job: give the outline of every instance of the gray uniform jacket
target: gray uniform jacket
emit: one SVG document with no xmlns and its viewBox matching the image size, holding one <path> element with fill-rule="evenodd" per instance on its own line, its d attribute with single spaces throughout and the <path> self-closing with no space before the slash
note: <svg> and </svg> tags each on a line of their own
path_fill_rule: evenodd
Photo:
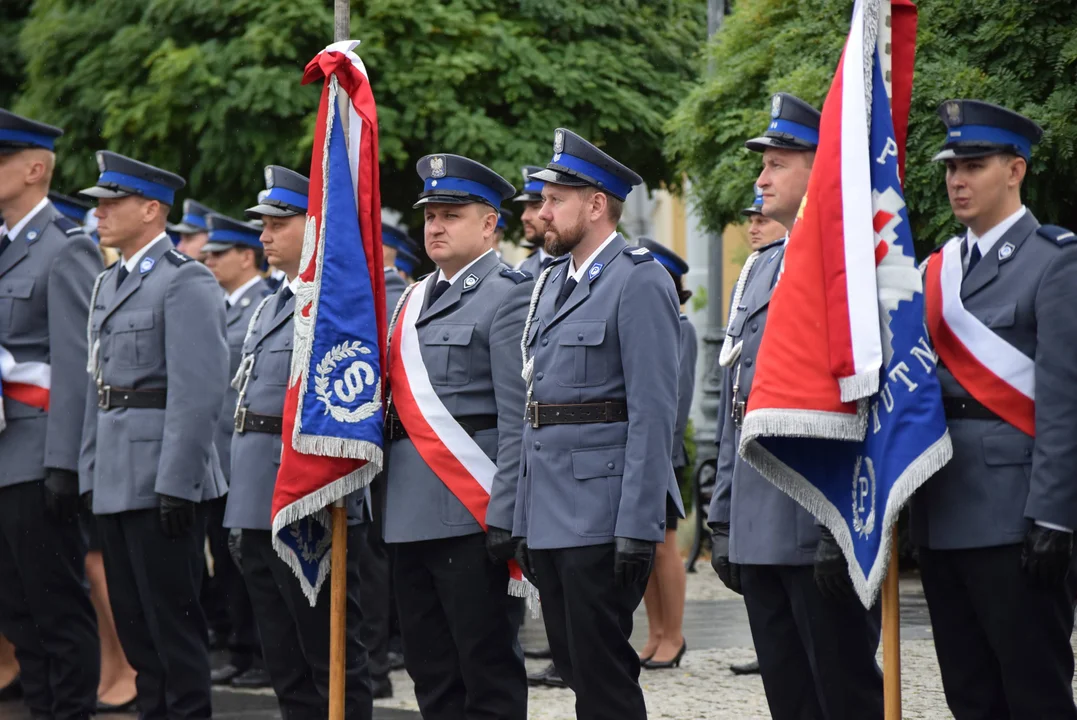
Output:
<svg viewBox="0 0 1077 720">
<path fill-rule="evenodd" d="M 813 563 L 815 550 L 820 537 L 814 518 L 798 504 L 760 474 L 737 454 L 742 432 L 730 418 L 734 401 L 746 401 L 754 379 L 755 364 L 766 323 L 768 306 L 784 255 L 785 245 L 781 244 L 763 250 L 751 271 L 733 322 L 726 331 L 734 340 L 743 342 L 740 359 L 723 372 L 719 450 L 716 483 L 709 514 L 708 523 L 730 523 L 730 559 L 732 563 L 767 565 L 808 565 Z M 739 386 L 734 399 L 734 385 Z"/>
<path fill-rule="evenodd" d="M 152 244 L 140 263 L 117 290 L 118 262 L 99 276 L 90 312 L 89 338 L 94 365 L 87 386 L 86 418 L 80 461 L 80 492 L 93 491 L 93 513 L 106 514 L 157 507 L 159 493 L 195 502 L 219 497 L 228 491 L 213 441 L 228 379 L 228 351 L 225 339 L 225 314 L 218 284 L 208 269 L 172 248 L 170 240 L 164 234 Z M 115 407 L 105 411 L 98 408 L 95 372 L 106 386 L 135 390 L 168 389 L 165 409 Z"/>
<path fill-rule="evenodd" d="M 95 245 L 76 225 L 64 217 L 49 203 L 33 217 L 0 256 L 0 345 L 12 354 L 16 362 L 42 362 L 51 365 L 50 408 L 48 412 L 5 397 L 2 403 L 7 426 L 0 434 L 0 487 L 44 478 L 46 467 L 77 471 L 85 405 L 86 322 L 92 285 L 103 264 Z"/>
<path fill-rule="evenodd" d="M 242 356 L 242 348 L 250 320 L 262 299 L 272 292 L 266 280 L 260 280 L 245 291 L 235 304 L 226 309 L 226 336 L 229 353 L 229 378 L 234 376 L 239 366 Z M 226 389 L 215 438 L 215 443 L 220 460 L 221 467 L 227 481 L 230 477 L 232 436 L 234 427 L 234 416 L 238 393 L 230 384 Z"/>
<path fill-rule="evenodd" d="M 517 269 L 530 274 L 536 278 L 540 275 L 543 269 L 541 259 L 541 254 L 537 249 L 534 252 L 518 264 Z"/>
<path fill-rule="evenodd" d="M 520 343 L 533 284 L 531 278 L 502 264 L 493 251 L 483 256 L 431 306 L 427 297 L 411 296 L 409 302 L 423 302 L 423 308 L 416 322 L 420 351 L 435 393 L 453 417 L 497 415 L 497 428 L 477 431 L 472 438 L 497 466 L 485 520 L 491 526 L 511 531 L 518 473 L 525 398 Z M 456 537 L 482 532 L 481 526 L 424 461 L 409 438 L 392 441 L 389 448 L 384 532 L 386 542 L 397 543 Z"/>
<path fill-rule="evenodd" d="M 286 389 L 289 381 L 293 346 L 293 317 L 295 298 L 291 296 L 277 312 L 281 289 L 279 288 L 258 307 L 242 345 L 242 357 L 253 357 L 253 364 L 243 397 L 239 401 L 239 406 L 254 414 L 273 416 L 283 416 Z M 271 530 L 273 492 L 281 462 L 282 438 L 279 433 L 233 432 L 231 443 L 231 477 L 223 524 L 227 528 Z M 349 525 L 359 524 L 365 516 L 365 491 L 354 493 L 347 501 Z"/>
<path fill-rule="evenodd" d="M 685 314 L 680 314 L 680 328 L 681 329 L 679 359 L 678 403 L 672 450 L 673 468 L 678 469 L 685 467 L 688 461 L 685 445 L 685 433 L 693 399 L 698 348 L 697 335 L 694 327 Z"/>
<path fill-rule="evenodd" d="M 387 307 L 386 322 L 390 322 L 394 311 L 403 293 L 407 286 L 406 282 L 394 268 L 384 268 L 384 278 L 386 302 Z"/>
<path fill-rule="evenodd" d="M 573 404 L 618 401 L 627 403 L 628 422 L 547 425 L 535 428 L 525 424 L 521 473 L 513 532 L 536 550 L 607 544 L 616 536 L 658 542 L 664 540 L 667 492 L 683 512 L 671 461 L 677 406 L 680 337 L 679 308 L 674 285 L 667 271 L 643 248 L 630 248 L 619 234 L 591 265 L 558 311 L 554 303 L 566 281 L 568 257 L 559 258 L 550 266 L 525 341 L 529 358 L 534 358 L 531 401 L 543 404 Z"/>
<path fill-rule="evenodd" d="M 1001 420 L 949 419 L 948 425 L 953 446 L 954 458 L 913 497 L 911 516 L 914 543 L 936 549 L 988 547 L 1022 542 L 1033 519 L 1077 530 L 1077 281 L 1077 244 L 1055 241 L 1062 229 L 1041 227 L 1031 212 L 1026 212 L 965 277 L 960 294 L 966 310 L 1035 363 L 1035 439 Z M 938 373 L 944 396 L 965 397 L 970 395 L 940 362 Z"/>
</svg>

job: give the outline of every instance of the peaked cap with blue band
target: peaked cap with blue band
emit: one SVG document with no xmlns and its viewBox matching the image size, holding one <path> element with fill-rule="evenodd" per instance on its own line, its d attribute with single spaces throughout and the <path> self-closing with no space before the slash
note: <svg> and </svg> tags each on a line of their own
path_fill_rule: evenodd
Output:
<svg viewBox="0 0 1077 720">
<path fill-rule="evenodd" d="M 395 262 L 395 267 L 404 272 L 410 277 L 414 277 L 414 274 L 420 263 L 419 258 L 409 249 L 398 249 L 398 253 Z"/>
<path fill-rule="evenodd" d="M 559 128 L 555 130 L 552 159 L 545 169 L 529 175 L 530 179 L 554 184 L 578 187 L 591 186 L 608 193 L 624 202 L 632 187 L 642 184 L 642 177 L 570 130 Z"/>
<path fill-rule="evenodd" d="M 6 110 L 0 108 L 0 154 L 9 154 L 32 148 L 39 148 L 54 151 L 55 140 L 63 135 L 63 130 L 59 128 L 23 117 Z"/>
<path fill-rule="evenodd" d="M 203 252 L 221 252 L 238 246 L 261 250 L 263 246 L 260 240 L 261 230 L 248 223 L 215 213 L 207 215 L 209 229 L 209 239 L 203 248 Z"/>
<path fill-rule="evenodd" d="M 485 203 L 497 210 L 503 201 L 511 197 L 515 192 L 514 186 L 498 174 L 480 163 L 465 157 L 449 154 L 426 155 L 417 162 L 416 171 L 424 183 L 424 188 L 413 207 L 417 208 L 428 203 L 462 204 L 480 202 Z"/>
<path fill-rule="evenodd" d="M 769 148 L 774 148 L 804 151 L 813 151 L 818 147 L 821 113 L 810 105 L 796 96 L 786 93 L 777 93 L 771 97 L 771 121 L 763 135 L 745 142 L 745 147 L 754 152 L 762 152 Z"/>
<path fill-rule="evenodd" d="M 182 233 L 178 230 L 179 226 L 172 223 L 166 223 L 166 233 L 174 246 L 177 246 L 182 239 Z"/>
<path fill-rule="evenodd" d="M 48 199 L 59 212 L 76 223 L 81 226 L 85 224 L 87 213 L 93 209 L 93 205 L 85 200 L 62 194 L 58 192 L 48 191 Z"/>
<path fill-rule="evenodd" d="M 80 194 L 100 199 L 111 198 L 119 198 L 135 195 L 158 201 L 170 206 L 174 204 L 174 193 L 185 185 L 185 180 L 178 175 L 118 154 L 110 151 L 97 151 L 96 156 L 100 172 L 99 178 L 95 186 L 82 190 Z"/>
<path fill-rule="evenodd" d="M 638 245 L 649 250 L 656 260 L 674 275 L 682 276 L 689 271 L 689 265 L 678 255 L 674 251 L 652 239 L 645 237 L 641 237 L 639 241 Z"/>
<path fill-rule="evenodd" d="M 510 211 L 506 209 L 499 209 L 499 214 L 496 228 L 503 230 L 507 228 L 507 220 L 513 218 L 514 214 Z"/>
<path fill-rule="evenodd" d="M 523 180 L 523 191 L 513 199 L 513 202 L 529 203 L 530 202 L 543 202 L 541 193 L 545 183 L 536 179 L 532 179 L 532 175 L 542 171 L 543 167 L 528 165 L 521 168 Z"/>
<path fill-rule="evenodd" d="M 754 186 L 754 198 L 751 206 L 743 209 L 740 214 L 747 217 L 758 215 L 762 215 L 763 199 L 762 191 L 758 186 Z"/>
<path fill-rule="evenodd" d="M 305 215 L 308 209 L 309 178 L 282 166 L 271 165 L 264 168 L 266 190 L 258 196 L 258 204 L 244 211 L 246 216 L 253 219 L 265 216 L 285 217 L 297 215 Z"/>
<path fill-rule="evenodd" d="M 403 251 L 414 253 L 416 248 L 415 244 L 411 239 L 404 228 L 388 223 L 383 222 L 382 227 L 382 241 L 383 245 L 396 249 L 398 252 Z"/>
<path fill-rule="evenodd" d="M 187 198 L 183 203 L 183 215 L 180 222 L 173 226 L 175 231 L 181 235 L 202 233 L 209 232 L 207 217 L 212 214 L 218 214 L 216 211 L 201 203 Z"/>
<path fill-rule="evenodd" d="M 993 104 L 977 100 L 947 100 L 938 107 L 939 116 L 947 128 L 947 138 L 941 150 L 933 159 L 937 161 L 950 159 L 983 157 L 1003 153 L 1012 153 L 1029 160 L 1031 153 L 1031 147 L 1042 139 L 1043 130 L 1037 123 L 1017 113 Z"/>
</svg>

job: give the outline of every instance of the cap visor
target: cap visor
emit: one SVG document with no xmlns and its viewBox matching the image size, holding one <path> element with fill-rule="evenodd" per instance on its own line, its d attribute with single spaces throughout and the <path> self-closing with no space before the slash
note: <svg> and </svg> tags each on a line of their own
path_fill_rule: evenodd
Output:
<svg viewBox="0 0 1077 720">
<path fill-rule="evenodd" d="M 969 159 L 986 157 L 999 154 L 1008 153 L 1019 154 L 1010 146 L 994 146 L 979 145 L 975 146 L 954 146 L 945 148 L 933 157 L 933 161 L 943 161 L 953 159 Z"/>
<path fill-rule="evenodd" d="M 756 208 L 752 207 L 743 209 L 740 213 L 742 216 L 749 217 L 757 215 L 762 215 L 761 209 Z"/>
<path fill-rule="evenodd" d="M 539 203 L 543 202 L 542 196 L 534 193 L 522 193 L 512 199 L 512 202 L 527 203 L 537 202 Z"/>
<path fill-rule="evenodd" d="M 81 190 L 78 194 L 99 199 L 109 199 L 126 197 L 134 194 L 123 190 L 115 190 L 98 186 L 94 186 Z"/>
<path fill-rule="evenodd" d="M 751 139 L 745 142 L 745 147 L 754 152 L 763 152 L 769 148 L 773 148 L 800 151 L 815 151 L 818 147 L 809 144 L 786 140 L 779 138 L 763 136 Z"/>
<path fill-rule="evenodd" d="M 238 243 L 207 242 L 200 251 L 206 253 L 215 252 L 222 252 L 237 247 Z"/>
<path fill-rule="evenodd" d="M 263 216 L 286 217 L 303 214 L 300 210 L 290 210 L 276 206 L 262 203 L 247 209 L 244 212 L 248 218 L 258 218 Z"/>
<path fill-rule="evenodd" d="M 431 195 L 420 198 L 412 207 L 417 208 L 427 204 L 448 204 L 459 205 L 480 203 L 489 205 L 485 201 L 477 198 L 445 195 Z"/>
<path fill-rule="evenodd" d="M 532 179 L 538 180 L 559 185 L 577 187 L 589 186 L 591 183 L 575 176 L 550 169 L 545 169 L 528 176 Z"/>
</svg>

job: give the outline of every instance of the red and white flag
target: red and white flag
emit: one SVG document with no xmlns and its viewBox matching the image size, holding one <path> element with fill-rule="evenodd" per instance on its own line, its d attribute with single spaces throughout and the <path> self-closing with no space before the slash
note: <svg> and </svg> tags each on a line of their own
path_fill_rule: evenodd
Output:
<svg viewBox="0 0 1077 720">
<path fill-rule="evenodd" d="M 49 407 L 51 379 L 51 370 L 49 364 L 37 362 L 17 362 L 11 353 L 0 345 L 0 432 L 6 427 L 3 403 L 5 398 L 47 411 Z"/>
</svg>

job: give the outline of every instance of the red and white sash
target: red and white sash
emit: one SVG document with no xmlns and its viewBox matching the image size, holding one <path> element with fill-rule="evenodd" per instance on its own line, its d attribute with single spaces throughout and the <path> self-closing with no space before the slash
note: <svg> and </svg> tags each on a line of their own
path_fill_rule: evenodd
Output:
<svg viewBox="0 0 1077 720">
<path fill-rule="evenodd" d="M 49 409 L 51 379 L 51 370 L 49 364 L 37 362 L 17 362 L 6 348 L 0 345 L 0 398 L 6 397 L 46 411 Z M 2 402 L 0 402 L 0 431 L 5 427 L 5 422 Z"/>
<path fill-rule="evenodd" d="M 487 528 L 486 516 L 496 465 L 450 414 L 433 389 L 421 352 L 416 325 L 429 284 L 435 276 L 431 275 L 414 287 L 404 299 L 391 336 L 389 373 L 393 405 L 411 440 L 422 458 L 449 490 L 468 510 L 485 532 Z M 510 561 L 509 594 L 519 597 L 528 597 L 531 588 L 515 561 Z"/>
<path fill-rule="evenodd" d="M 1035 365 L 1033 360 L 1006 341 L 966 310 L 960 297 L 963 274 L 960 238 L 952 238 L 942 249 L 929 258 L 926 271 L 925 288 L 928 330 L 939 357 L 960 384 L 977 400 L 1009 423 L 1031 436 L 1035 437 Z"/>
</svg>

